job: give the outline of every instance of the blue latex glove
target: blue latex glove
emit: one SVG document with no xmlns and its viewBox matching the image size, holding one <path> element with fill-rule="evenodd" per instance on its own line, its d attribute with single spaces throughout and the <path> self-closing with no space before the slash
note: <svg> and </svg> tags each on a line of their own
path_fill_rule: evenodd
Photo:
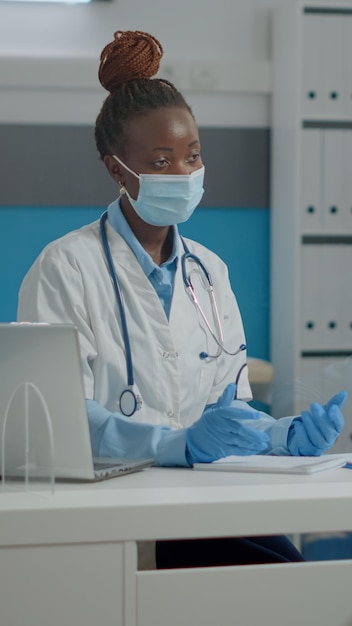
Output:
<svg viewBox="0 0 352 626">
<path fill-rule="evenodd" d="M 191 465 L 196 462 L 211 462 L 219 458 L 231 455 L 252 455 L 262 452 L 267 446 L 269 439 L 267 434 L 243 424 L 240 420 L 254 420 L 259 418 L 260 414 L 244 404 L 239 407 L 231 406 L 236 390 L 236 385 L 232 382 L 225 389 L 217 403 L 206 408 L 201 418 L 186 430 L 187 458 Z"/>
<path fill-rule="evenodd" d="M 343 391 L 334 396 L 323 406 L 317 403 L 312 403 L 310 407 L 310 412 L 304 410 L 301 415 L 293 420 L 288 433 L 288 449 L 291 455 L 298 456 L 318 456 L 327 451 L 334 443 L 344 427 L 344 419 L 340 409 L 344 403 L 347 397 L 347 392 Z"/>
</svg>

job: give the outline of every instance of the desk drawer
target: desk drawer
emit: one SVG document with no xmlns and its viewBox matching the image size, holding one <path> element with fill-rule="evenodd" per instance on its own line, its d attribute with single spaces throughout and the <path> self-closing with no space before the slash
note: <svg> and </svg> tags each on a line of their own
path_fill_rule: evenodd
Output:
<svg viewBox="0 0 352 626">
<path fill-rule="evenodd" d="M 257 623 L 263 626 L 291 626 L 315 624 L 322 626 L 345 626 L 352 623 L 352 560 L 251 566 L 172 570 L 141 572 L 137 573 L 137 626 L 176 626 L 191 624 L 206 626 L 233 624 L 237 626 L 252 626 Z"/>
<path fill-rule="evenodd" d="M 120 543 L 76 544 L 8 547 L 0 549 L 0 626 L 98 626 L 122 626 L 124 622 L 123 609 L 123 594 L 124 586 L 122 565 L 124 557 L 124 546 Z"/>
</svg>

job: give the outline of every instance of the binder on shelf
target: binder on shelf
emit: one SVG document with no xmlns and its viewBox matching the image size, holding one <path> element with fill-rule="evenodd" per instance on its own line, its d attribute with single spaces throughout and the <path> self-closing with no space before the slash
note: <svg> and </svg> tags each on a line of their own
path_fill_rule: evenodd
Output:
<svg viewBox="0 0 352 626">
<path fill-rule="evenodd" d="M 303 232 L 308 233 L 313 233 L 321 231 L 322 219 L 321 192 L 321 173 L 322 151 L 322 131 L 318 129 L 313 130 L 307 129 L 302 132 L 301 139 L 301 165 L 300 169 L 301 179 L 301 192 L 300 197 L 301 219 L 301 227 Z"/>
<path fill-rule="evenodd" d="M 343 350 L 350 343 L 352 332 L 350 319 L 352 312 L 347 313 L 346 301 L 352 298 L 344 292 L 351 292 L 351 273 L 346 263 L 352 260 L 352 246 L 340 244 L 317 244 L 307 244 L 302 246 L 301 265 L 301 290 L 302 308 L 301 333 L 302 345 L 304 349 L 320 349 Z"/>
<path fill-rule="evenodd" d="M 341 232 L 343 228 L 344 215 L 343 196 L 343 174 L 345 138 L 346 130 L 323 130 L 323 165 L 322 169 L 323 191 L 323 230 L 326 232 Z"/>
<path fill-rule="evenodd" d="M 339 14 L 327 14 L 319 16 L 319 20 L 321 25 L 320 36 L 320 47 L 321 51 L 320 62 L 320 70 L 321 90 L 323 95 L 322 104 L 322 114 L 327 117 L 334 116 L 341 116 L 343 113 L 344 93 L 345 87 L 343 78 L 343 60 L 344 54 L 343 45 L 344 43 L 343 38 L 344 32 L 343 27 L 343 23 L 347 16 L 343 16 Z"/>
<path fill-rule="evenodd" d="M 344 79 L 344 64 L 346 28 L 344 26 L 344 20 L 350 22 L 350 15 L 344 16 L 337 14 L 314 13 L 305 15 L 303 22 L 303 55 L 302 59 L 303 85 L 303 116 L 308 117 L 334 117 L 343 115 L 345 108 L 345 93 L 346 87 Z"/>
<path fill-rule="evenodd" d="M 343 209 L 342 224 L 343 232 L 352 233 L 352 154 L 352 129 L 346 129 L 344 133 L 344 138 L 342 160 L 342 205 Z M 352 104 L 352 81 L 350 81 L 351 85 L 350 97 L 349 99 Z M 351 54 L 352 52 L 352 44 L 351 46 Z M 351 114 L 352 116 L 352 109 Z"/>
<path fill-rule="evenodd" d="M 342 340 L 345 347 L 352 349 L 352 270 L 352 244 L 349 245 L 341 246 L 342 263 L 341 290 L 341 318 Z"/>
<path fill-rule="evenodd" d="M 343 69 L 343 76 L 344 88 L 342 100 L 343 102 L 343 115 L 351 119 L 352 117 L 352 69 L 351 65 L 352 51 L 352 14 L 348 18 L 343 21 L 343 38 L 344 46 L 343 61 L 342 65 Z"/>
<path fill-rule="evenodd" d="M 321 303 L 322 292 L 321 288 L 322 280 L 321 256 L 318 249 L 321 246 L 307 245 L 302 246 L 301 263 L 301 339 L 303 347 L 312 349 L 317 348 L 322 344 L 323 338 L 323 331 Z"/>
<path fill-rule="evenodd" d="M 322 347 L 333 349 L 342 349 L 344 346 L 344 336 L 342 322 L 342 293 L 344 285 L 346 270 L 343 265 L 344 259 L 344 245 L 319 245 L 314 247 L 317 248 L 316 253 L 320 258 L 321 269 L 320 286 L 322 296 L 320 301 L 321 307 L 319 314 L 322 321 L 323 332 L 322 343 Z"/>
<path fill-rule="evenodd" d="M 351 173 L 352 153 L 352 129 L 304 128 L 301 134 L 300 194 L 301 228 L 302 232 L 306 234 L 322 233 L 341 234 L 352 233 L 352 177 Z"/>
<path fill-rule="evenodd" d="M 302 95 L 303 100 L 302 105 L 303 113 L 305 117 L 314 117 L 321 111 L 322 107 L 321 76 L 321 70 L 320 66 L 321 58 L 321 16 L 312 16 L 308 15 L 304 17 L 302 28 L 303 28 L 303 42 L 302 65 L 303 76 Z"/>
</svg>

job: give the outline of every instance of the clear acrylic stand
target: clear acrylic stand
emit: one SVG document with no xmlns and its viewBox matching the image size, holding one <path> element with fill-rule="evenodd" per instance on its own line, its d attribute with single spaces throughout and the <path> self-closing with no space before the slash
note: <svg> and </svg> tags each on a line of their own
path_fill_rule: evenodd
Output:
<svg viewBox="0 0 352 626">
<path fill-rule="evenodd" d="M 1 443 L 2 473 L 2 488 L 11 491 L 19 491 L 54 494 L 55 486 L 54 437 L 52 423 L 49 410 L 43 395 L 35 384 L 28 382 L 23 382 L 13 392 L 8 402 L 5 413 L 2 431 Z"/>
</svg>

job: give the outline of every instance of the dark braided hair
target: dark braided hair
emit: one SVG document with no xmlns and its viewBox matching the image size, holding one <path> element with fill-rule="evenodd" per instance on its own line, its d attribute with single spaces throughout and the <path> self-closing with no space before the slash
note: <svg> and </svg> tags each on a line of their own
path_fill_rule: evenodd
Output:
<svg viewBox="0 0 352 626">
<path fill-rule="evenodd" d="M 172 83 L 166 80 L 152 77 L 158 72 L 163 50 L 161 45 L 155 37 L 141 31 L 115 31 L 113 41 L 105 46 L 101 53 L 99 72 L 99 79 L 103 87 L 109 91 L 109 95 L 104 102 L 96 121 L 95 134 L 96 145 L 101 158 L 116 151 L 122 154 L 125 137 L 126 122 L 134 117 L 144 115 L 150 111 L 164 107 L 176 107 L 188 110 L 192 114 L 191 110 L 181 94 Z"/>
</svg>

